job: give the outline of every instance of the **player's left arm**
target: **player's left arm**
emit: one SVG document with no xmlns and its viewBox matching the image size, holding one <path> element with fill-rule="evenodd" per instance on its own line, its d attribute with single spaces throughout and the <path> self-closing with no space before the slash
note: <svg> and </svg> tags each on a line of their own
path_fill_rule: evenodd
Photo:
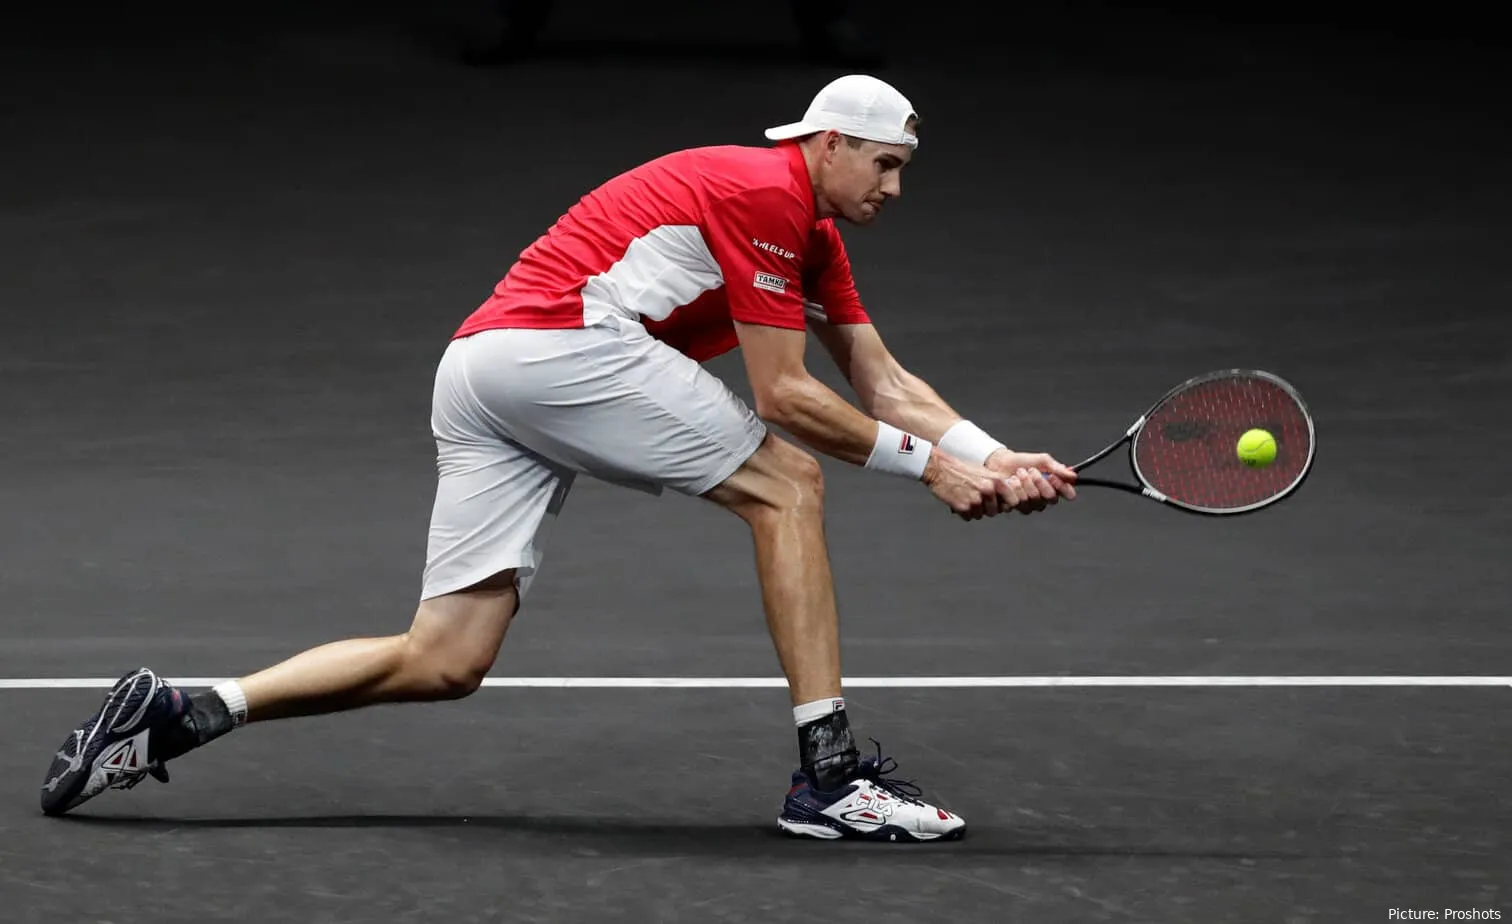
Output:
<svg viewBox="0 0 1512 924">
<path fill-rule="evenodd" d="M 1050 482 L 1061 497 L 1074 498 L 1075 473 L 1048 453 L 1014 451 L 957 412 L 928 382 L 907 370 L 892 354 L 872 322 L 835 323 L 811 311 L 808 325 L 853 389 L 859 406 L 869 415 L 924 438 L 955 457 L 1009 474 L 1029 468 L 1051 474 Z"/>
<path fill-rule="evenodd" d="M 812 265 L 816 268 L 807 285 L 806 323 L 854 390 L 858 405 L 869 415 L 924 438 L 960 459 L 1010 473 L 1031 468 L 1061 476 L 1050 480 L 1061 496 L 1074 497 L 1075 473 L 1047 453 L 1016 452 L 956 411 L 928 382 L 906 369 L 892 354 L 861 304 L 842 241 L 832 226 L 816 239 Z"/>
</svg>

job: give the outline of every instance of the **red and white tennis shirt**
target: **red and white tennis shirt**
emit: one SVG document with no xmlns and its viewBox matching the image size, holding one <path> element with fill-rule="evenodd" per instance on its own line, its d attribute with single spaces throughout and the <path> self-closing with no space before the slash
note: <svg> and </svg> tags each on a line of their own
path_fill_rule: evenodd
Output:
<svg viewBox="0 0 1512 924">
<path fill-rule="evenodd" d="M 870 323 L 856 291 L 846 251 L 832 219 L 816 221 L 812 189 L 805 161 L 796 143 L 784 143 L 772 148 L 723 146 L 689 149 L 666 155 L 626 172 L 587 194 L 521 255 L 485 302 L 460 326 L 453 339 L 496 328 L 578 329 L 612 314 L 639 320 L 653 337 L 701 362 L 738 346 L 732 320 L 803 330 L 809 314 L 836 324 Z"/>
</svg>

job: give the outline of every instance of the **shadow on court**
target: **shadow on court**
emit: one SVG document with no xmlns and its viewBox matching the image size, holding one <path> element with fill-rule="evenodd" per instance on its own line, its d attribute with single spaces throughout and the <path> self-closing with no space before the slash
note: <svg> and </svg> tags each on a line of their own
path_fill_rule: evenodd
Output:
<svg viewBox="0 0 1512 924">
<path fill-rule="evenodd" d="M 878 846 L 858 843 L 825 844 L 788 836 L 769 825 L 668 825 L 584 816 L 553 817 L 516 815 L 439 816 L 421 815 L 348 815 L 289 817 L 176 818 L 121 815 L 93 817 L 85 813 L 64 822 L 83 827 L 120 828 L 147 835 L 198 829 L 464 829 L 481 844 L 528 850 L 578 854 L 588 850 L 636 856 L 701 855 L 757 859 L 800 859 L 805 863 L 822 863 L 830 856 L 847 865 L 858 852 L 876 854 Z M 1152 843 L 1150 831 L 1099 830 L 1092 845 L 1085 830 L 1066 840 L 1057 839 L 1056 832 L 1028 828 L 975 834 L 957 844 L 937 844 L 933 849 L 972 856 L 1119 857 L 1155 857 L 1205 859 L 1321 859 L 1347 856 L 1351 851 L 1335 848 L 1282 849 L 1261 847 L 1241 849 L 1205 846 L 1199 842 Z M 893 848 L 900 860 L 919 860 L 905 848 Z M 915 846 L 911 849 L 928 856 L 929 846 Z"/>
</svg>

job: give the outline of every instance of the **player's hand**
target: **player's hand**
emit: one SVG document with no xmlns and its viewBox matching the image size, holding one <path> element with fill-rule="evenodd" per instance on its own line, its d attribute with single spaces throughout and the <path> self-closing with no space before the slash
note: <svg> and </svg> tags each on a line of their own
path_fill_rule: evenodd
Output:
<svg viewBox="0 0 1512 924">
<path fill-rule="evenodd" d="M 942 451 L 934 451 L 930 456 L 921 479 L 936 497 L 946 504 L 955 514 L 965 520 L 975 520 L 1005 512 L 1028 497 L 1028 486 L 1020 483 L 1023 479 L 1015 475 L 1005 476 L 984 467 L 964 462 Z"/>
<path fill-rule="evenodd" d="M 1024 453 L 1000 448 L 985 460 L 985 467 L 998 474 L 1016 476 L 1025 489 L 1025 497 L 1012 508 L 1024 513 L 1038 512 L 1062 499 L 1074 500 L 1076 496 L 1074 485 L 1077 475 L 1073 470 L 1046 453 Z"/>
</svg>

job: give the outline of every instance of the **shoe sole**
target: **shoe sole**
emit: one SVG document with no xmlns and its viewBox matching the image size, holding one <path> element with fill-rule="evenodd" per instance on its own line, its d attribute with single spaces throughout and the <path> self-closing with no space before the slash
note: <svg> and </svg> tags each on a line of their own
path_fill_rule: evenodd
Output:
<svg viewBox="0 0 1512 924">
<path fill-rule="evenodd" d="M 828 825 L 794 821 L 779 817 L 778 825 L 781 830 L 793 836 L 825 840 L 845 839 L 887 842 L 922 843 L 959 840 L 966 834 L 964 825 L 950 831 L 938 834 L 922 834 L 889 825 L 865 832 L 856 830 L 843 831 Z"/>
<path fill-rule="evenodd" d="M 58 750 L 41 791 L 41 810 L 48 816 L 61 816 L 99 793 L 83 794 L 96 773 L 105 746 L 101 743 L 100 753 L 90 754 L 102 734 L 107 737 L 139 724 L 161 686 L 161 680 L 150 670 L 142 668 L 121 678 L 112 689 L 100 709 L 82 725 L 74 730 Z M 73 749 L 71 757 L 66 752 L 71 745 Z"/>
</svg>

